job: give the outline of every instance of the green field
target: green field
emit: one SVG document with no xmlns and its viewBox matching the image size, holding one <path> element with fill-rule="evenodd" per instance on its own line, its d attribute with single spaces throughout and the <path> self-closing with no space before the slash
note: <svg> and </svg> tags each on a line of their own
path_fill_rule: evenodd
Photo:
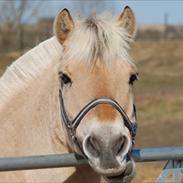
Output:
<svg viewBox="0 0 183 183">
<path fill-rule="evenodd" d="M 183 111 L 182 113 L 183 105 L 183 42 L 174 40 L 167 41 L 152 42 L 146 41 L 139 41 L 134 44 L 131 51 L 133 57 L 139 69 L 140 79 L 134 86 L 137 110 L 138 114 L 139 126 L 137 137 L 136 146 L 141 147 L 173 146 L 179 146 L 183 145 Z M 150 183 L 154 182 L 160 171 L 163 164 L 161 163 L 138 163 L 137 176 L 135 182 L 141 183 L 146 182 Z M 10 53 L 8 54 L 1 55 L 0 62 L 0 74 L 2 74 L 7 65 L 19 55 L 16 53 Z"/>
</svg>

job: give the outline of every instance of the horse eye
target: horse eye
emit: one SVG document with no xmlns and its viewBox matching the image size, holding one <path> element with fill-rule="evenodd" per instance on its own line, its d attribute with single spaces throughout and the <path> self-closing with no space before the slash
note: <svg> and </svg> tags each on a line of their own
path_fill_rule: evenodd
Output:
<svg viewBox="0 0 183 183">
<path fill-rule="evenodd" d="M 133 74 L 130 76 L 129 83 L 129 84 L 133 85 L 134 81 L 138 80 L 138 74 Z"/>
<path fill-rule="evenodd" d="M 68 75 L 63 73 L 61 76 L 62 82 L 65 84 L 72 83 L 72 82 L 69 76 Z"/>
</svg>

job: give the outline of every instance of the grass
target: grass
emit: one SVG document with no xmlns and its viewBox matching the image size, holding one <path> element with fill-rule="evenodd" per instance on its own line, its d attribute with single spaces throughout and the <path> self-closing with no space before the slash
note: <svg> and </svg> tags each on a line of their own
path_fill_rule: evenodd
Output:
<svg viewBox="0 0 183 183">
<path fill-rule="evenodd" d="M 139 110 L 138 112 L 139 118 L 142 122 L 145 121 L 167 121 L 167 120 L 171 121 L 178 120 L 182 119 L 183 99 L 182 90 L 183 92 L 183 86 L 182 81 L 180 76 L 168 76 L 166 77 L 158 75 L 150 75 L 144 74 L 144 75 L 141 79 L 137 85 L 138 85 L 135 89 L 137 105 Z"/>
<path fill-rule="evenodd" d="M 182 134 L 183 126 L 183 80 L 182 82 L 183 74 L 183 42 L 176 40 L 169 41 L 152 42 L 148 41 L 139 41 L 134 44 L 131 53 L 139 69 L 140 77 L 140 81 L 137 82 L 134 87 L 137 110 L 138 114 L 139 126 L 136 142 L 136 147 L 150 147 L 173 146 L 179 146 L 183 145 L 183 132 Z M 137 163 L 137 176 L 133 183 L 150 183 L 154 182 L 163 167 L 164 162 L 156 163 Z M 18 57 L 18 53 L 10 53 L 12 54 L 2 55 L 0 59 L 0 74 L 2 74 L 7 66 L 16 58 Z"/>
<path fill-rule="evenodd" d="M 147 123 L 162 123 L 166 121 L 179 121 L 183 119 L 182 108 L 183 110 L 183 95 L 182 93 L 183 89 L 183 85 L 182 81 L 183 75 L 182 68 L 183 70 L 183 52 L 181 51 L 183 46 L 183 42 L 179 41 L 174 41 L 159 42 L 149 42 L 137 42 L 134 46 L 132 50 L 132 55 L 136 56 L 136 60 L 140 73 L 140 80 L 136 84 L 134 88 L 136 96 L 136 101 L 138 109 L 138 115 L 141 122 L 139 123 L 143 125 Z"/>
<path fill-rule="evenodd" d="M 179 41 L 151 42 L 146 41 L 136 42 L 132 50 L 132 54 L 136 61 L 140 74 L 140 81 L 135 85 L 136 103 L 138 110 L 139 127 L 137 136 L 136 145 L 138 147 L 150 147 L 173 146 L 179 146 L 183 145 L 183 135 L 182 131 L 183 127 L 183 83 L 181 78 L 183 78 L 183 54 L 182 50 L 183 46 L 183 42 Z M 137 163 L 137 176 L 133 183 L 153 183 L 160 173 L 165 163 L 166 162 L 158 162 L 154 163 Z"/>
</svg>

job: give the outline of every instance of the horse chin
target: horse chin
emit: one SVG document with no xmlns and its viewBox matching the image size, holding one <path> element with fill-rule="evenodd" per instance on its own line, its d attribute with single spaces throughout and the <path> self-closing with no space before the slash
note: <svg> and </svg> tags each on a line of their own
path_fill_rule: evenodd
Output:
<svg viewBox="0 0 183 183">
<path fill-rule="evenodd" d="M 113 176 L 107 176 L 109 177 L 104 176 L 104 179 L 109 183 L 129 183 L 131 182 L 135 175 L 136 170 L 134 161 L 133 160 L 129 160 L 131 161 L 128 161 L 125 169 L 121 174 Z"/>
</svg>

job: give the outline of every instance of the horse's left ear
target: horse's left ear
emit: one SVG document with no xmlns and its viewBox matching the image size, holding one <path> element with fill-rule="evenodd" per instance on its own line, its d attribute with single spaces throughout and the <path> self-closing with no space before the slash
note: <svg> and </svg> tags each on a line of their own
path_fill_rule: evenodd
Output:
<svg viewBox="0 0 183 183">
<path fill-rule="evenodd" d="M 118 19 L 118 20 L 120 23 L 120 25 L 126 29 L 128 33 L 132 38 L 135 37 L 136 31 L 136 23 L 135 16 L 132 10 L 129 6 L 126 6 Z"/>
<path fill-rule="evenodd" d="M 74 22 L 70 13 L 68 9 L 67 10 L 66 8 L 59 12 L 59 13 L 55 19 L 54 26 L 54 32 L 57 38 L 62 45 L 66 39 L 67 39 L 69 35 L 72 31 L 74 28 Z"/>
</svg>

